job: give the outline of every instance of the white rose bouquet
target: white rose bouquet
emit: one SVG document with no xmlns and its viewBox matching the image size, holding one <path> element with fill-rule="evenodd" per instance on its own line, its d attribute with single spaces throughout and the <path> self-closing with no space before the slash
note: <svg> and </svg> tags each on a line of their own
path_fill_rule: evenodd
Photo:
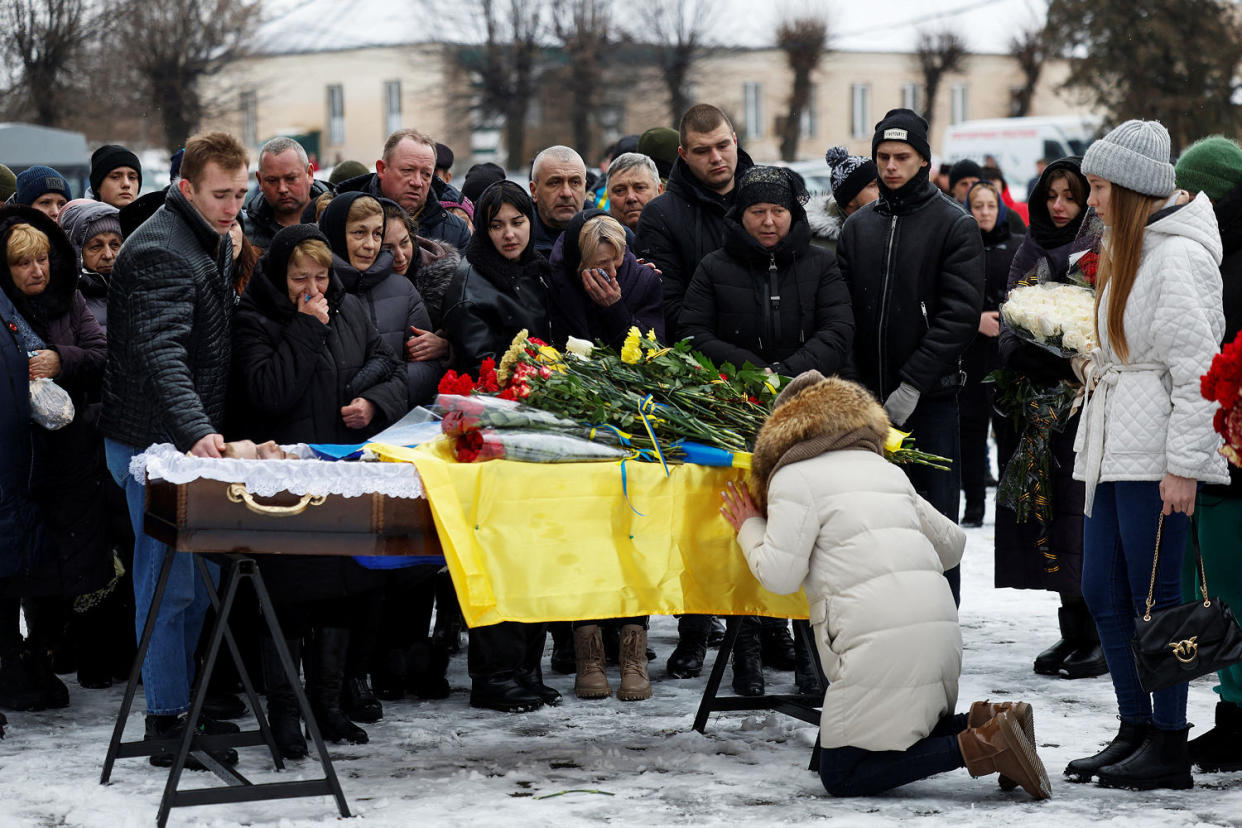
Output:
<svg viewBox="0 0 1242 828">
<path fill-rule="evenodd" d="M 1048 282 L 1015 287 L 1001 307 L 1001 316 L 1009 327 L 1020 337 L 1061 356 L 1067 357 L 1088 355 L 1096 346 L 1095 321 L 1095 292 L 1091 288 L 1062 283 Z"/>
</svg>

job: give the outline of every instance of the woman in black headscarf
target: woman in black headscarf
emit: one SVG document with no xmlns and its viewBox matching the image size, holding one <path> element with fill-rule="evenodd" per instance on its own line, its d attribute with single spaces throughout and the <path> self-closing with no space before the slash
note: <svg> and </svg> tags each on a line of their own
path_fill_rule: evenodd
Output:
<svg viewBox="0 0 1242 828">
<path fill-rule="evenodd" d="M 1047 590 L 1061 594 L 1062 605 L 1058 612 L 1061 639 L 1036 657 L 1033 670 L 1040 674 L 1079 678 L 1101 675 L 1107 671 L 1096 628 L 1081 594 L 1084 485 L 1072 478 L 1074 459 L 1073 445 L 1079 422 L 1076 415 L 1051 437 L 1051 491 L 1054 512 L 1050 524 L 1042 525 L 1033 518 L 1020 524 L 1014 510 L 997 503 L 995 538 L 995 586 Z M 1080 170 L 1081 158 L 1069 157 L 1053 162 L 1042 173 L 1030 199 L 1030 230 L 1014 258 L 1009 271 L 1009 290 L 1020 284 L 1068 281 L 1072 257 L 1097 250 L 1102 227 L 1087 203 L 1089 187 Z M 1002 323 L 998 347 L 999 365 L 1026 378 L 1038 386 L 1051 386 L 1063 380 L 1078 382 L 1068 360 L 1024 341 Z M 1002 474 L 1015 449 L 1014 436 L 998 442 Z"/>
</svg>

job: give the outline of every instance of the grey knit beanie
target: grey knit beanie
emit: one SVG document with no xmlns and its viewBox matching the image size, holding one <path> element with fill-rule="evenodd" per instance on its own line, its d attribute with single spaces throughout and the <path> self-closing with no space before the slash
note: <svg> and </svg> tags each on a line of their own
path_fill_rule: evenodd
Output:
<svg viewBox="0 0 1242 828">
<path fill-rule="evenodd" d="M 1145 195 L 1165 197 L 1171 194 L 1176 187 L 1175 170 L 1170 162 L 1171 144 L 1169 134 L 1164 126 L 1157 121 L 1130 120 L 1123 123 L 1089 146 L 1083 158 L 1081 169 L 1083 175 L 1095 175 L 1112 183 Z"/>
</svg>

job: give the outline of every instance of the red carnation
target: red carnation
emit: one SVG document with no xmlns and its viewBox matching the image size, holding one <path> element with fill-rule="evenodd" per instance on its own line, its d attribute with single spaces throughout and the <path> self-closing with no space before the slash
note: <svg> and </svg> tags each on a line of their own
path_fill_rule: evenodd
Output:
<svg viewBox="0 0 1242 828">
<path fill-rule="evenodd" d="M 457 438 L 456 445 L 456 458 L 458 462 L 467 463 L 476 461 L 483 446 L 483 439 L 479 431 L 475 430 L 464 433 Z"/>
<path fill-rule="evenodd" d="M 493 393 L 499 391 L 499 385 L 496 370 L 495 360 L 490 357 L 484 359 L 480 367 L 478 389 L 484 392 Z"/>
</svg>

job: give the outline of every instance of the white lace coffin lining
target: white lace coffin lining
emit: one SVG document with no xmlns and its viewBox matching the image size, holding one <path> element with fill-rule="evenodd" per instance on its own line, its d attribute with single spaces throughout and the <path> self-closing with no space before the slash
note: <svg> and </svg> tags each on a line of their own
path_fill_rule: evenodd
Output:
<svg viewBox="0 0 1242 828">
<path fill-rule="evenodd" d="M 185 455 L 170 444 L 155 444 L 131 459 L 130 474 L 137 480 L 162 480 L 178 485 L 201 479 L 244 484 L 251 495 L 270 497 L 285 491 L 295 495 L 339 495 L 347 498 L 379 493 L 389 497 L 416 498 L 423 496 L 423 488 L 414 466 L 408 463 L 341 461 L 327 461 L 316 459 L 311 449 L 304 443 L 281 447 L 303 460 L 258 460 L 202 458 Z"/>
</svg>

